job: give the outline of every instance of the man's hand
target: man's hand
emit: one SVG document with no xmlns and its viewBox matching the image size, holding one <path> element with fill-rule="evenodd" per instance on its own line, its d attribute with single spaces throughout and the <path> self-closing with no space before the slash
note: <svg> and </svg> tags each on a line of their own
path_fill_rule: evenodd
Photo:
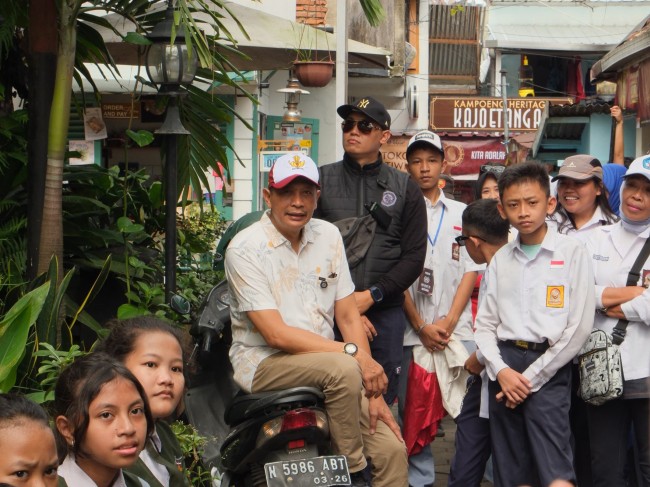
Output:
<svg viewBox="0 0 650 487">
<path fill-rule="evenodd" d="M 374 326 L 370 321 L 365 315 L 361 315 L 361 321 L 363 326 L 369 342 L 372 342 L 375 336 L 377 336 L 377 332 Z"/>
<path fill-rule="evenodd" d="M 440 319 L 439 321 L 421 328 L 419 335 L 420 340 L 425 347 L 430 352 L 439 351 L 443 350 L 448 343 L 450 338 L 445 327 L 440 325 Z"/>
<path fill-rule="evenodd" d="M 399 440 L 403 443 L 404 441 L 399 427 L 393 415 L 382 396 L 375 398 L 369 398 L 369 434 L 374 434 L 376 430 L 377 420 L 380 420 L 386 424 Z"/>
<path fill-rule="evenodd" d="M 369 308 L 374 304 L 374 300 L 373 300 L 369 290 L 363 290 L 365 291 L 355 292 L 354 295 L 358 310 L 360 315 L 364 315 Z"/>
<path fill-rule="evenodd" d="M 484 370 L 485 366 L 479 363 L 476 352 L 473 352 L 466 361 L 463 368 L 471 374 L 478 376 Z"/>
<path fill-rule="evenodd" d="M 381 365 L 372 358 L 368 353 L 361 349 L 359 349 L 355 358 L 356 358 L 361 367 L 362 379 L 366 397 L 370 398 L 375 397 L 379 397 L 387 391 L 388 380 Z"/>
<path fill-rule="evenodd" d="M 621 123 L 623 121 L 623 117 L 621 108 L 615 105 L 610 108 L 610 112 L 611 116 L 615 119 L 617 123 Z"/>
<path fill-rule="evenodd" d="M 497 394 L 496 399 L 499 402 L 505 398 L 507 407 L 513 408 L 520 404 L 530 395 L 532 386 L 529 380 L 524 376 L 518 372 L 510 368 L 503 368 L 497 375 L 497 379 L 503 391 Z"/>
</svg>

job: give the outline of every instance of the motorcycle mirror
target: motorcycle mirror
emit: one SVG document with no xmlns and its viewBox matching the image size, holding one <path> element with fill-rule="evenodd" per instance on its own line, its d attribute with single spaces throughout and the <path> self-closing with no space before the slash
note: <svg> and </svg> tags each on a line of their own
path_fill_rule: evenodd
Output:
<svg viewBox="0 0 650 487">
<path fill-rule="evenodd" d="M 221 253 L 217 252 L 215 252 L 213 262 L 213 270 L 217 271 L 218 270 L 224 271 L 224 257 Z"/>
<path fill-rule="evenodd" d="M 185 298 L 177 294 L 172 294 L 170 301 L 170 307 L 175 311 L 180 314 L 186 315 L 190 313 L 191 306 L 189 301 Z"/>
</svg>

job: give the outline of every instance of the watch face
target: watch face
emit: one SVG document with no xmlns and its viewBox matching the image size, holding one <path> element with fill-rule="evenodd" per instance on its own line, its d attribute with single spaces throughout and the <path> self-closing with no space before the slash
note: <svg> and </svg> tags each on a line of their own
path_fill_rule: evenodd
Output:
<svg viewBox="0 0 650 487">
<path fill-rule="evenodd" d="M 346 343 L 344 347 L 344 349 L 345 353 L 353 356 L 357 353 L 358 349 L 358 347 L 353 343 Z"/>
</svg>

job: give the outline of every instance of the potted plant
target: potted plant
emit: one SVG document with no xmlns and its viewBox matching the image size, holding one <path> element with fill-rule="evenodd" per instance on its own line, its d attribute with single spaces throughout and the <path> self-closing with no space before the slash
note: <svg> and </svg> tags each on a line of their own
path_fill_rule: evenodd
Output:
<svg viewBox="0 0 650 487">
<path fill-rule="evenodd" d="M 296 51 L 296 58 L 293 63 L 293 73 L 303 86 L 308 87 L 322 87 L 327 85 L 331 80 L 333 76 L 335 64 L 331 56 L 328 43 L 327 34 L 309 26 L 302 24 Z M 318 56 L 318 36 L 324 36 L 327 47 L 327 55 L 319 59 Z"/>
</svg>

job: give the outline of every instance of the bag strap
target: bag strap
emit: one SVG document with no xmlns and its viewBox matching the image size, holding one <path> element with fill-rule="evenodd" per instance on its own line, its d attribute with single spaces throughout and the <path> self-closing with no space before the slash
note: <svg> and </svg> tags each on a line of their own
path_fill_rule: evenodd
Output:
<svg viewBox="0 0 650 487">
<path fill-rule="evenodd" d="M 645 242 L 628 275 L 626 286 L 636 286 L 639 280 L 641 268 L 650 254 L 650 237 L 648 237 Z M 616 345 L 620 345 L 626 337 L 626 328 L 629 323 L 629 321 L 625 319 L 620 319 L 612 332 L 612 342 Z"/>
</svg>

